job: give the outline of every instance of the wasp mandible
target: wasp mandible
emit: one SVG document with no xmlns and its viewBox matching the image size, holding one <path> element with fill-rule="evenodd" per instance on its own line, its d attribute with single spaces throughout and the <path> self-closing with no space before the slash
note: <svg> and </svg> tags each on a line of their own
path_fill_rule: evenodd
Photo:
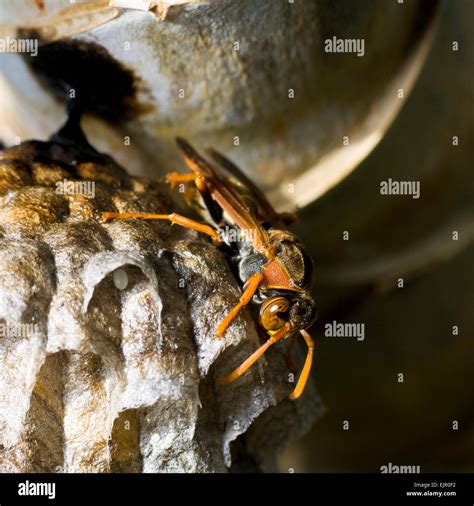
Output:
<svg viewBox="0 0 474 506">
<path fill-rule="evenodd" d="M 298 398 L 304 390 L 312 366 L 314 343 L 307 331 L 317 317 L 315 303 L 309 293 L 312 282 L 313 265 L 299 239 L 286 228 L 293 218 L 291 214 L 277 213 L 260 190 L 229 160 L 215 150 L 206 150 L 213 164 L 197 153 L 187 141 L 178 137 L 177 142 L 190 173 L 171 172 L 165 177 L 171 185 L 185 184 L 187 188 L 185 195 L 186 202 L 195 208 L 205 224 L 175 213 L 168 214 L 128 213 L 104 212 L 104 220 L 113 219 L 141 218 L 148 220 L 165 220 L 209 235 L 214 244 L 227 250 L 230 262 L 237 272 L 243 286 L 240 300 L 219 324 L 216 330 L 216 337 L 223 337 L 227 329 L 242 308 L 252 303 L 258 308 L 258 321 L 266 336 L 266 341 L 236 369 L 219 381 L 224 384 L 232 382 L 244 374 L 265 352 L 270 346 L 281 340 L 301 334 L 308 347 L 306 360 L 295 388 L 289 397 L 293 399 Z"/>
</svg>

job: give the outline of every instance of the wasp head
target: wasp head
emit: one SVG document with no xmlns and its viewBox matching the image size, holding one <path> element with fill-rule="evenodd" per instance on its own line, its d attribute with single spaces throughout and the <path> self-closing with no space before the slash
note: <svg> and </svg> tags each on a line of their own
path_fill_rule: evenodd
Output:
<svg viewBox="0 0 474 506">
<path fill-rule="evenodd" d="M 260 323 L 266 331 L 276 331 L 282 328 L 285 324 L 289 323 L 294 330 L 308 329 L 315 320 L 317 315 L 316 304 L 310 295 L 305 292 L 288 292 L 288 293 L 276 295 L 269 297 L 262 303 L 260 310 Z"/>
</svg>

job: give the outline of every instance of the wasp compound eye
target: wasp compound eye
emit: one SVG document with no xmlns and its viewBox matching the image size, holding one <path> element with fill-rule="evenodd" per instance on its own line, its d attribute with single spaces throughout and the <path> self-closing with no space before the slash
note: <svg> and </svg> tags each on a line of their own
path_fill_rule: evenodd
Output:
<svg viewBox="0 0 474 506">
<path fill-rule="evenodd" d="M 272 297 L 263 302 L 260 311 L 260 323 L 266 330 L 270 330 L 272 331 L 281 329 L 288 321 L 288 316 L 289 302 L 285 297 L 279 296 L 281 297 Z"/>
<path fill-rule="evenodd" d="M 317 311 L 315 302 L 308 294 L 300 294 L 293 299 L 289 312 L 289 320 L 292 324 L 301 329 L 309 328 L 314 322 L 317 316 Z"/>
</svg>

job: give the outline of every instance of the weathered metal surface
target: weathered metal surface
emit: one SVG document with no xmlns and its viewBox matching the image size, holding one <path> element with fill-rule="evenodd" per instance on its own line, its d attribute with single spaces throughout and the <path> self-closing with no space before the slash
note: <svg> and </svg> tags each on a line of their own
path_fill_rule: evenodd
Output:
<svg viewBox="0 0 474 506">
<path fill-rule="evenodd" d="M 399 90 L 408 96 L 428 51 L 435 23 L 437 0 L 423 0 L 399 2 L 301 0 L 235 0 L 180 2 L 160 18 L 149 2 L 139 2 L 142 10 L 126 8 L 127 2 L 91 2 L 86 2 L 73 7 L 65 0 L 60 18 L 70 17 L 70 22 L 46 22 L 51 15 L 58 16 L 60 1 L 45 2 L 43 11 L 32 1 L 20 16 L 14 2 L 6 3 L 0 10 L 0 23 L 14 30 L 19 27 L 38 30 L 42 38 L 56 43 L 40 47 L 38 56 L 31 58 L 35 71 L 34 76 L 19 55 L 3 55 L 1 63 L 6 80 L 0 99 L 7 104 L 1 112 L 0 135 L 13 144 L 15 137 L 44 139 L 55 129 L 63 113 L 60 103 L 51 96 L 50 89 L 39 86 L 35 76 L 42 73 L 64 83 L 88 80 L 93 84 L 107 86 L 112 97 L 117 83 L 115 76 L 109 82 L 86 62 L 83 51 L 71 51 L 71 41 L 90 45 L 90 59 L 95 60 L 100 49 L 134 76 L 136 89 L 131 99 L 138 105 L 135 115 L 113 125 L 88 117 L 83 126 L 96 145 L 124 161 L 129 169 L 141 174 L 158 175 L 177 164 L 173 141 L 176 135 L 192 138 L 197 147 L 213 146 L 238 162 L 268 193 L 279 210 L 305 206 L 342 180 L 376 146 L 402 106 Z M 334 38 L 364 40 L 363 54 L 325 52 L 326 40 Z M 104 24 L 104 13 L 118 8 L 121 12 Z M 91 112 L 100 114 L 106 100 L 91 105 Z M 59 35 L 63 25 L 63 37 L 72 36 L 66 46 Z M 123 144 L 123 136 L 131 136 L 131 147 Z M 46 64 L 54 53 L 55 66 Z M 70 34 L 75 25 L 78 34 Z M 157 2 L 171 5 L 178 2 Z"/>
</svg>

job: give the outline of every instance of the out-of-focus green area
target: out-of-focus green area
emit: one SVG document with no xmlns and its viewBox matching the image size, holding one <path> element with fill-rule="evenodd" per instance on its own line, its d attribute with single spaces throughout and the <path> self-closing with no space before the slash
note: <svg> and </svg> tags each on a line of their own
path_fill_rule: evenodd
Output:
<svg viewBox="0 0 474 506">
<path fill-rule="evenodd" d="M 474 471 L 474 182 L 473 171 L 474 149 L 474 3 L 467 0 L 443 2 L 433 46 L 421 75 L 399 116 L 381 143 L 350 177 L 302 213 L 298 232 L 308 246 L 316 265 L 315 297 L 320 306 L 320 318 L 312 331 L 317 343 L 314 376 L 328 411 L 307 436 L 292 445 L 280 459 L 281 470 L 312 472 L 380 471 L 381 465 L 419 465 L 422 472 Z M 324 324 L 334 321 L 365 324 L 365 340 L 325 337 Z M 401 181 L 420 181 L 421 197 L 380 195 L 380 182 L 390 179 Z M 349 430 L 342 429 L 344 420 L 349 421 Z M 343 231 L 348 231 L 350 240 L 343 240 Z M 453 50 L 453 42 L 459 42 L 459 51 Z M 401 277 L 405 286 L 398 287 Z M 458 240 L 452 238 L 457 230 Z"/>
</svg>

